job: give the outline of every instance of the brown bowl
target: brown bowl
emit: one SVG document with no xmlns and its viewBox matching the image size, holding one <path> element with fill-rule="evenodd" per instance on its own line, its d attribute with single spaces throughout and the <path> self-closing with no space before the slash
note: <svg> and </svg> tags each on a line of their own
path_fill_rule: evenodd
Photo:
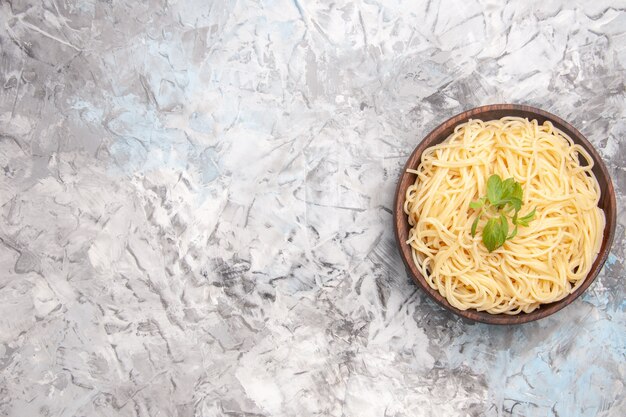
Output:
<svg viewBox="0 0 626 417">
<path fill-rule="evenodd" d="M 447 309 L 458 315 L 471 320 L 492 324 L 519 324 L 537 320 L 557 312 L 572 302 L 587 289 L 597 276 L 608 256 L 614 237 L 616 222 L 616 201 L 614 188 L 607 169 L 599 154 L 585 137 L 571 125 L 557 116 L 537 108 L 523 105 L 507 104 L 480 106 L 459 114 L 445 121 L 424 138 L 409 158 L 400 176 L 395 197 L 394 211 L 396 240 L 403 260 L 413 279 L 431 298 Z M 601 248 L 583 284 L 566 297 L 559 301 L 543 305 L 538 309 L 530 313 L 521 313 L 516 315 L 492 314 L 471 309 L 460 310 L 452 306 L 438 291 L 431 288 L 414 263 L 411 252 L 411 247 L 406 243 L 410 226 L 406 215 L 403 210 L 406 188 L 415 182 L 416 175 L 406 172 L 410 168 L 415 169 L 419 165 L 423 151 L 427 148 L 441 142 L 449 136 L 457 125 L 472 119 L 490 120 L 499 119 L 506 116 L 514 116 L 537 120 L 540 124 L 547 120 L 564 132 L 576 143 L 582 146 L 594 160 L 593 172 L 598 180 L 601 191 L 599 206 L 605 213 L 606 221 Z"/>
</svg>

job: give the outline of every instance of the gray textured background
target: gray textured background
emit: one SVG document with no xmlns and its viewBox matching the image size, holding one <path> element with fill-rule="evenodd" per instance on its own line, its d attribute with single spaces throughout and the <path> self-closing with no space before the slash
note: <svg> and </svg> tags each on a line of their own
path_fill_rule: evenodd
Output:
<svg viewBox="0 0 626 417">
<path fill-rule="evenodd" d="M 0 415 L 19 416 L 584 416 L 626 416 L 626 308 L 624 285 L 626 174 L 626 3 L 622 1 L 360 1 L 119 1 L 47 0 L 42 2 L 0 0 Z M 423 135 L 448 116 L 474 106 L 499 102 L 527 103 L 555 113 L 576 125 L 597 147 L 609 167 L 616 187 L 619 209 L 615 248 L 600 276 L 583 297 L 551 318 L 519 327 L 495 327 L 461 322 L 428 300 L 408 279 L 394 246 L 391 216 L 392 195 L 402 164 Z"/>
</svg>

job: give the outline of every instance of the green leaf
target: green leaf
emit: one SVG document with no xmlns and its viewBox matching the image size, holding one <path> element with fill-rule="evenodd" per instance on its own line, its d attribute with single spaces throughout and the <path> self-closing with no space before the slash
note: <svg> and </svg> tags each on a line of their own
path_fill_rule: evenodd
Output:
<svg viewBox="0 0 626 417">
<path fill-rule="evenodd" d="M 490 203 L 494 205 L 497 205 L 502 197 L 502 181 L 499 175 L 495 174 L 490 176 L 487 182 L 487 197 Z"/>
<path fill-rule="evenodd" d="M 478 199 L 480 200 L 470 202 L 469 206 L 473 209 L 479 209 L 484 205 L 484 201 L 482 199 Z"/>
<path fill-rule="evenodd" d="M 505 216 L 502 213 L 500 216 L 500 231 L 499 238 L 500 236 L 499 242 L 501 242 L 499 246 L 500 246 L 504 243 L 507 238 L 508 232 L 508 221 Z"/>
<path fill-rule="evenodd" d="M 486 248 L 491 252 L 500 246 L 499 243 L 501 234 L 500 229 L 500 224 L 497 218 L 490 218 L 487 222 L 483 230 L 482 235 L 482 240 Z"/>
<path fill-rule="evenodd" d="M 523 201 L 523 191 L 520 183 L 516 182 L 515 181 L 511 195 L 511 197 L 518 199 L 521 201 Z"/>
<path fill-rule="evenodd" d="M 519 219 L 519 220 L 527 222 L 527 223 L 533 220 L 535 216 L 536 212 L 536 208 L 534 208 L 531 212 L 524 216 Z"/>
<path fill-rule="evenodd" d="M 524 216 L 518 217 L 523 204 L 523 190 L 521 184 L 517 182 L 514 178 L 508 178 L 503 180 L 499 175 L 495 174 L 490 176 L 487 182 L 487 196 L 471 202 L 469 207 L 475 210 L 479 210 L 478 215 L 474 220 L 471 227 L 471 234 L 473 238 L 476 234 L 478 225 L 481 215 L 485 213 L 495 213 L 495 217 L 488 219 L 482 231 L 482 240 L 486 248 L 491 252 L 502 246 L 508 239 L 512 239 L 517 235 L 519 226 L 527 227 L 530 221 L 534 220 L 536 213 L 536 209 Z M 513 230 L 509 235 L 509 219 L 514 226 Z M 484 207 L 491 205 L 491 210 L 485 211 Z"/>
<path fill-rule="evenodd" d="M 522 200 L 515 197 L 510 197 L 501 201 L 511 205 L 515 210 L 515 211 L 519 211 L 521 208 L 522 204 Z"/>
<path fill-rule="evenodd" d="M 511 196 L 515 185 L 516 183 L 514 179 L 512 178 L 508 178 L 502 182 L 502 194 L 501 199 L 505 199 Z"/>
<path fill-rule="evenodd" d="M 512 178 L 508 178 L 502 182 L 502 191 L 500 199 L 497 205 L 501 208 L 505 206 L 503 205 L 510 204 L 517 210 L 521 208 L 523 196 L 523 192 L 520 184 Z"/>
<path fill-rule="evenodd" d="M 475 238 L 477 226 L 480 218 L 480 213 L 475 219 L 472 224 L 471 229 L 471 236 Z"/>
<path fill-rule="evenodd" d="M 536 212 L 536 208 L 531 211 L 531 212 L 524 216 L 516 219 L 514 218 L 516 224 L 521 226 L 528 227 L 530 222 L 534 219 Z"/>
</svg>

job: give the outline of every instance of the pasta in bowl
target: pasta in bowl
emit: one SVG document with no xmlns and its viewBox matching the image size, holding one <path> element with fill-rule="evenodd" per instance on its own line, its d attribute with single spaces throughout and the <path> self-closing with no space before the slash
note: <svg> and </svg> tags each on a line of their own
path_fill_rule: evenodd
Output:
<svg viewBox="0 0 626 417">
<path fill-rule="evenodd" d="M 606 168 L 592 146 L 570 125 L 553 115 L 527 106 L 497 105 L 478 108 L 454 117 L 434 130 L 417 148 L 407 163 L 397 190 L 395 210 L 396 234 L 404 261 L 417 283 L 439 302 L 456 313 L 471 319 L 492 323 L 516 323 L 534 320 L 559 310 L 579 295 L 595 278 L 608 254 L 615 228 L 615 196 Z"/>
</svg>

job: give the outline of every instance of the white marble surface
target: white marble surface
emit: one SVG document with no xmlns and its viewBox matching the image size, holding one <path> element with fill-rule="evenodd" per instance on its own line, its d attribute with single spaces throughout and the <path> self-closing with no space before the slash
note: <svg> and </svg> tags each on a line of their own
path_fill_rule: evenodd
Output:
<svg viewBox="0 0 626 417">
<path fill-rule="evenodd" d="M 0 416 L 396 416 L 626 416 L 626 322 L 624 290 L 626 159 L 626 3 L 622 1 L 334 1 L 168 1 L 4 0 L 0 6 Z M 422 136 L 448 116 L 474 106 L 499 102 L 527 103 L 555 113 L 572 122 L 598 147 L 613 175 L 619 207 L 615 246 L 607 264 L 585 296 L 551 318 L 518 327 L 496 327 L 462 322 L 429 301 L 408 278 L 394 246 L 390 208 L 400 168 Z"/>
</svg>

